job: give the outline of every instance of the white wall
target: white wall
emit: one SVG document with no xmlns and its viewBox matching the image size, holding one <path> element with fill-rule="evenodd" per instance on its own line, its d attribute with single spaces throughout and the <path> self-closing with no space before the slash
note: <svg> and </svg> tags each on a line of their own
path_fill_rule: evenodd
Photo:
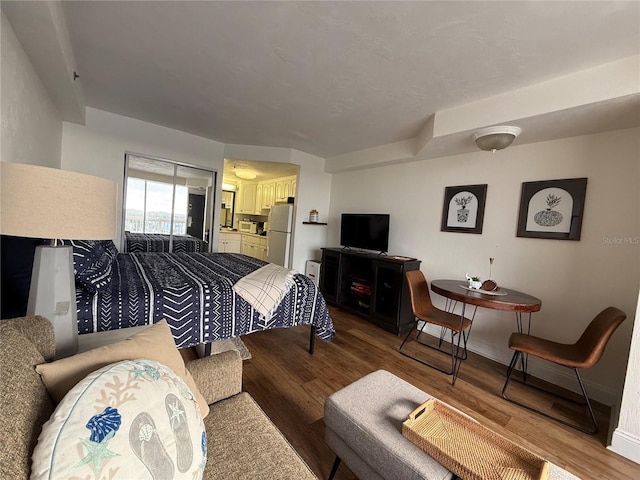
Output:
<svg viewBox="0 0 640 480">
<path fill-rule="evenodd" d="M 613 434 L 612 441 L 610 449 L 640 464 L 640 345 L 640 321 L 636 321 L 633 330 L 632 341 L 626 373 L 623 397 L 620 412 L 619 423 Z M 639 295 L 635 317 L 640 319 L 640 296 Z"/>
<path fill-rule="evenodd" d="M 611 404 L 619 400 L 625 372 L 639 284 L 640 260 L 640 167 L 639 130 L 632 129 L 513 147 L 496 153 L 480 152 L 348 172 L 333 175 L 329 224 L 328 245 L 339 245 L 340 214 L 346 212 L 391 213 L 390 253 L 417 257 L 423 261 L 421 268 L 428 278 L 463 278 L 467 271 L 488 278 L 489 257 L 494 257 L 493 278 L 503 286 L 532 294 L 542 300 L 542 310 L 533 315 L 532 333 L 567 343 L 575 341 L 592 318 L 607 305 L 614 305 L 626 312 L 629 318 L 613 337 L 601 362 L 583 375 L 591 396 Z M 577 242 L 515 237 L 522 181 L 588 177 L 588 182 L 581 240 Z M 488 183 L 483 235 L 440 232 L 444 187 Z M 479 308 L 470 339 L 470 349 L 506 364 L 511 356 L 507 344 L 510 333 L 516 329 L 513 314 Z M 533 373 L 557 383 L 572 385 L 569 370 L 532 362 Z M 434 295 L 435 302 L 443 307 L 442 299 Z"/>
<path fill-rule="evenodd" d="M 309 220 L 309 214 L 312 209 L 319 210 L 319 223 L 326 223 L 329 212 L 329 208 L 331 185 L 331 175 L 323 172 L 324 161 L 317 157 L 293 149 L 292 154 L 292 163 L 300 165 L 300 174 L 297 187 L 298 191 L 296 195 L 297 213 L 295 224 L 293 268 L 304 274 L 307 260 L 321 260 L 321 248 L 327 246 L 326 238 L 328 227 L 320 225 L 306 225 L 302 223 Z"/>
<path fill-rule="evenodd" d="M 321 158 L 291 149 L 240 145 L 226 145 L 175 130 L 87 107 L 86 125 L 82 126 L 66 122 L 63 123 L 62 148 L 62 168 L 110 179 L 118 184 L 118 224 L 114 239 L 119 247 L 121 231 L 121 221 L 124 168 L 124 156 L 126 152 L 182 162 L 215 170 L 219 173 L 216 188 L 216 199 L 220 198 L 223 158 L 292 163 L 300 165 L 295 207 L 295 231 L 293 239 L 293 268 L 304 273 L 306 259 L 320 259 L 320 248 L 326 245 L 326 227 L 302 225 L 308 219 L 309 211 L 314 208 L 320 211 L 320 221 L 328 213 L 331 176 L 323 172 L 324 163 Z M 213 245 L 217 244 L 219 231 L 214 228 Z M 218 216 L 218 209 L 213 209 Z"/>
<path fill-rule="evenodd" d="M 0 54 L 1 62 L 1 138 L 0 157 L 2 161 L 39 165 L 58 169 L 61 163 L 62 119 L 34 68 L 17 38 L 11 25 L 3 12 L 1 18 L 1 50 Z"/>
<path fill-rule="evenodd" d="M 120 246 L 125 153 L 135 153 L 156 158 L 165 159 L 203 167 L 218 172 L 218 189 L 217 198 L 219 198 L 223 164 L 224 144 L 190 134 L 87 107 L 85 126 L 64 122 L 63 124 L 61 168 L 110 179 L 118 184 L 117 228 L 114 238 L 116 245 Z M 214 209 L 216 215 L 220 215 L 218 209 Z"/>
<path fill-rule="evenodd" d="M 308 221 L 310 210 L 315 209 L 320 212 L 320 222 L 326 222 L 329 209 L 329 202 L 331 187 L 331 175 L 324 172 L 324 160 L 318 157 L 292 149 L 273 147 L 267 147 L 227 144 L 225 148 L 225 159 L 289 163 L 299 165 L 299 170 L 296 197 L 294 205 L 294 214 L 293 255 L 292 268 L 304 274 L 307 260 L 319 260 L 321 256 L 320 248 L 326 246 L 327 226 L 305 225 L 301 222 Z"/>
</svg>

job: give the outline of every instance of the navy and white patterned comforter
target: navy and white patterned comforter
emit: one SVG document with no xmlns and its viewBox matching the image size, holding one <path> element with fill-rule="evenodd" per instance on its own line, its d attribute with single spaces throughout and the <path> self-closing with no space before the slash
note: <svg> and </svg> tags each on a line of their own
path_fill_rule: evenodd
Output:
<svg viewBox="0 0 640 480">
<path fill-rule="evenodd" d="M 160 234 L 153 234 L 135 233 L 125 232 L 126 253 L 156 252 L 168 252 L 172 251 L 175 253 L 204 252 L 208 252 L 208 243 L 191 235 L 173 235 L 173 250 L 170 250 L 169 245 L 170 235 Z"/>
<path fill-rule="evenodd" d="M 294 274 L 295 285 L 284 298 L 270 319 L 263 318 L 242 298 L 233 292 L 232 285 L 242 277 L 267 264 L 261 260 L 239 254 L 225 253 L 138 253 L 134 254 L 118 254 L 114 266 L 111 283 L 101 288 L 95 293 L 79 288 L 77 294 L 79 334 L 146 325 L 166 319 L 171 327 L 177 347 L 182 348 L 268 329 L 312 324 L 321 340 L 329 341 L 334 337 L 335 331 L 324 299 L 315 284 L 306 275 Z"/>
</svg>

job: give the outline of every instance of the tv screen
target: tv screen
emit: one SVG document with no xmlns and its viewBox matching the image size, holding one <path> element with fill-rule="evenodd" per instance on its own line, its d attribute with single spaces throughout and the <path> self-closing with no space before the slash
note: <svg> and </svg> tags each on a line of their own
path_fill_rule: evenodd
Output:
<svg viewBox="0 0 640 480">
<path fill-rule="evenodd" d="M 390 214 L 354 214 L 346 213 L 342 214 L 341 225 L 341 235 L 340 244 L 345 247 L 357 248 L 384 252 L 388 251 L 389 222 Z"/>
</svg>

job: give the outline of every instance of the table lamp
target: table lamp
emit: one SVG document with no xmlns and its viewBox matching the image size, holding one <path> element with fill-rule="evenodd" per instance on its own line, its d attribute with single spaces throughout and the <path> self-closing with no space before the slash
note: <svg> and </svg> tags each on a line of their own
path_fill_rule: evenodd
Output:
<svg viewBox="0 0 640 480">
<path fill-rule="evenodd" d="M 115 238 L 116 200 L 116 183 L 105 179 L 64 170 L 25 164 L 0 162 L 0 233 L 4 235 L 51 239 L 51 244 L 36 247 L 26 315 L 41 315 L 50 320 L 54 327 L 57 358 L 69 356 L 77 352 L 78 344 L 78 334 L 73 257 L 72 247 L 58 244 L 57 239 L 96 240 L 107 240 Z"/>
</svg>

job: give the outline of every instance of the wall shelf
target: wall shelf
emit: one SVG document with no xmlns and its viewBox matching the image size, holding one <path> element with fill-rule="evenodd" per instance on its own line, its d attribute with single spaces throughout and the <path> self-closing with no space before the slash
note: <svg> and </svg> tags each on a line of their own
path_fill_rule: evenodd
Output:
<svg viewBox="0 0 640 480">
<path fill-rule="evenodd" d="M 327 225 L 327 223 L 319 222 L 311 222 L 303 221 L 302 223 L 306 225 Z"/>
</svg>

